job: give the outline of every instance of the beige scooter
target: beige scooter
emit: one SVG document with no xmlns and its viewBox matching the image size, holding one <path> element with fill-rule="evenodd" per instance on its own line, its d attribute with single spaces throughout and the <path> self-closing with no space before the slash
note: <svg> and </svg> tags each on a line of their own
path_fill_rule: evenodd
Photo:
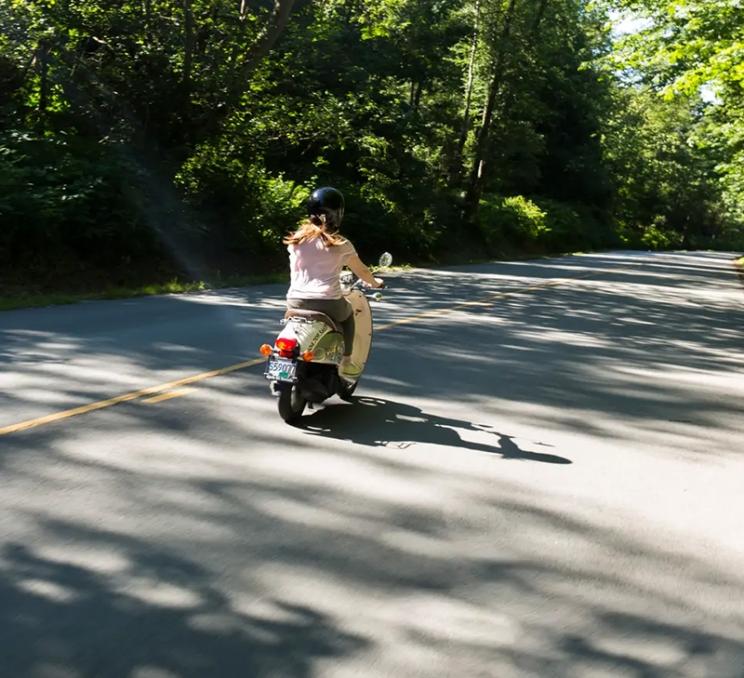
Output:
<svg viewBox="0 0 744 678">
<path fill-rule="evenodd" d="M 271 383 L 272 393 L 278 397 L 278 411 L 283 420 L 291 424 L 300 418 L 307 404 L 317 404 L 336 394 L 345 400 L 350 401 L 360 378 L 351 381 L 340 376 L 338 368 L 344 353 L 344 341 L 341 328 L 328 316 L 317 311 L 290 309 L 285 314 L 284 327 L 272 345 L 264 344 L 260 352 L 267 357 L 265 376 Z M 363 282 L 347 271 L 341 274 L 342 289 L 353 310 L 355 322 L 354 348 L 350 360 L 363 371 L 368 359 L 373 334 L 371 310 L 369 300 L 381 300 L 381 293 L 369 294 Z M 380 256 L 379 267 L 389 267 L 393 258 L 388 252 Z"/>
</svg>

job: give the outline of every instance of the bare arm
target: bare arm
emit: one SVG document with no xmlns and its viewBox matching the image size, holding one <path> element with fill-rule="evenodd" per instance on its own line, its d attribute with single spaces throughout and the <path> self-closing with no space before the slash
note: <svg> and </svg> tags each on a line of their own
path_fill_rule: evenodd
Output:
<svg viewBox="0 0 744 678">
<path fill-rule="evenodd" d="M 369 269 L 361 260 L 357 254 L 353 254 L 347 261 L 346 264 L 351 271 L 368 285 L 372 287 L 378 287 L 382 286 L 383 282 L 381 279 L 374 277 Z"/>
</svg>

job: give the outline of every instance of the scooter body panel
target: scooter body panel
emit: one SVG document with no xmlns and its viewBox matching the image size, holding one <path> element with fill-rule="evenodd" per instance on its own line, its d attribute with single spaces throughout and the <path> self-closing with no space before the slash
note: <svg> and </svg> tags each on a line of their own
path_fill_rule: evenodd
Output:
<svg viewBox="0 0 744 678">
<path fill-rule="evenodd" d="M 297 340 L 299 347 L 299 356 L 308 351 L 314 354 L 313 363 L 338 364 L 343 356 L 344 343 L 342 334 L 334 331 L 325 323 L 318 321 L 310 321 L 299 318 L 290 318 L 286 323 L 284 328 L 277 338 L 292 338 Z"/>
<path fill-rule="evenodd" d="M 363 371 L 369 356 L 371 346 L 373 330 L 372 329 L 372 316 L 369 302 L 365 294 L 357 289 L 355 289 L 345 296 L 353 308 L 355 324 L 355 332 L 353 348 L 351 356 L 351 361 L 360 367 Z"/>
</svg>

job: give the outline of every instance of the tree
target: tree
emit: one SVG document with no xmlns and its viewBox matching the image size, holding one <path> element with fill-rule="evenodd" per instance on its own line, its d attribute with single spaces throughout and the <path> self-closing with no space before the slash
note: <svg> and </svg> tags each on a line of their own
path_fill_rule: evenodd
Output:
<svg viewBox="0 0 744 678">
<path fill-rule="evenodd" d="M 621 41 L 613 58 L 614 67 L 625 69 L 636 80 L 645 84 L 667 101 L 676 100 L 684 103 L 701 118 L 697 133 L 691 139 L 703 154 L 717 158 L 717 163 L 710 170 L 711 184 L 725 206 L 723 230 L 744 241 L 744 68 L 744 16 L 737 4 L 728 0 L 689 0 L 684 3 L 674 3 L 667 0 L 618 0 L 616 7 L 647 19 L 646 27 Z"/>
</svg>

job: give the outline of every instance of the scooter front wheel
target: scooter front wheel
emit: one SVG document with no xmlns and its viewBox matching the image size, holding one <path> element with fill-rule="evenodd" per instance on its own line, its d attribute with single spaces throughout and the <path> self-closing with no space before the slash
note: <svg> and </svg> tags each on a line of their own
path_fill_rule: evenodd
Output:
<svg viewBox="0 0 744 678">
<path fill-rule="evenodd" d="M 353 383 L 349 383 L 341 380 L 341 384 L 337 392 L 339 397 L 343 400 L 347 402 L 353 402 L 353 394 L 357 387 L 358 381 Z"/>
<path fill-rule="evenodd" d="M 301 417 L 306 405 L 306 401 L 299 392 L 297 385 L 292 385 L 291 388 L 285 388 L 280 391 L 278 401 L 278 410 L 281 417 L 286 423 L 293 423 Z"/>
</svg>

